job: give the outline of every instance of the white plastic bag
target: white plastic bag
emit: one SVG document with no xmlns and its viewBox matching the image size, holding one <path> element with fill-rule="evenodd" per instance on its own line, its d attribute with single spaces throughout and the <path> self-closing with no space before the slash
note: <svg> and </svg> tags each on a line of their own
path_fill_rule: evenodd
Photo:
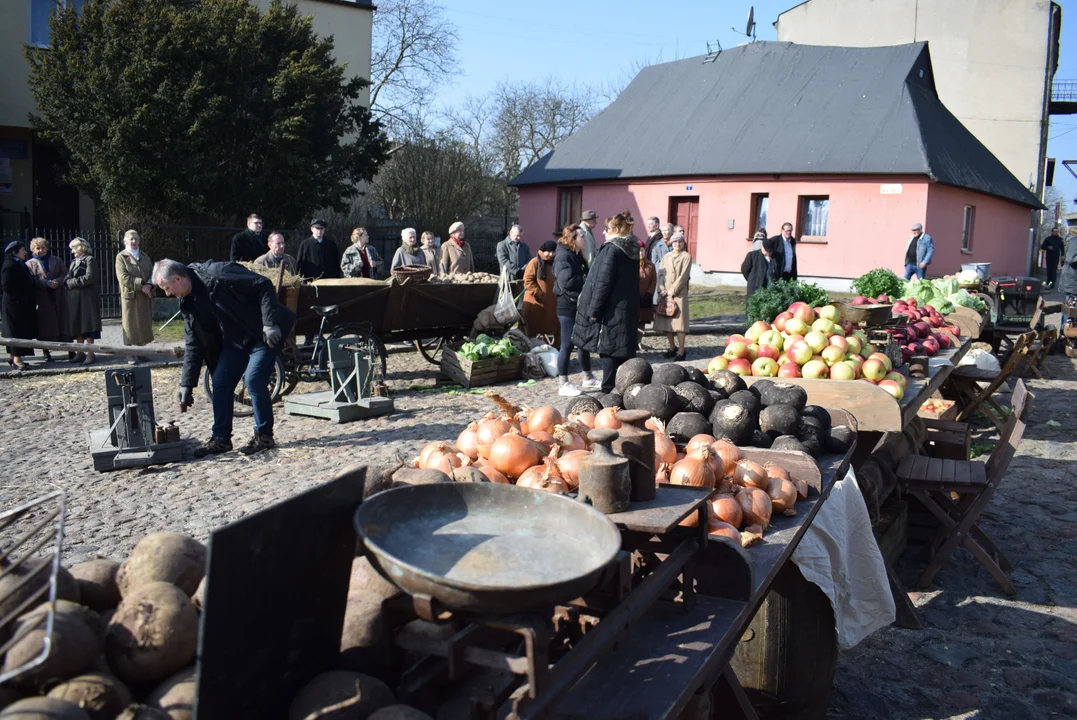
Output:
<svg viewBox="0 0 1077 720">
<path fill-rule="evenodd" d="M 557 363 L 558 351 L 546 343 L 535 347 L 530 351 L 529 355 L 537 357 L 540 361 L 548 377 L 557 377 Z"/>
<path fill-rule="evenodd" d="M 494 308 L 494 313 L 495 319 L 503 325 L 508 325 L 518 321 L 520 317 L 516 304 L 515 299 L 512 294 L 510 280 L 506 269 L 502 269 L 499 284 L 499 293 L 497 302 Z"/>
<path fill-rule="evenodd" d="M 959 363 L 959 366 L 968 365 L 973 365 L 979 369 L 995 372 L 1001 372 L 1001 367 L 999 361 L 995 356 L 988 352 L 977 348 L 973 348 L 968 351 Z"/>
</svg>

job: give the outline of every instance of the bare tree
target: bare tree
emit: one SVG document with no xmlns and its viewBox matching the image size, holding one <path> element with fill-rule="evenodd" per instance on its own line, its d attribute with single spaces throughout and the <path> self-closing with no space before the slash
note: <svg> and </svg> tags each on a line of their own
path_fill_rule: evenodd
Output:
<svg viewBox="0 0 1077 720">
<path fill-rule="evenodd" d="M 443 16 L 443 8 L 435 2 L 420 0 L 386 0 L 378 2 L 373 25 L 370 103 L 374 115 L 395 135 L 413 134 L 408 122 L 413 119 L 438 88 L 459 72 L 459 63 L 455 48 L 458 39 L 457 28 Z"/>
</svg>

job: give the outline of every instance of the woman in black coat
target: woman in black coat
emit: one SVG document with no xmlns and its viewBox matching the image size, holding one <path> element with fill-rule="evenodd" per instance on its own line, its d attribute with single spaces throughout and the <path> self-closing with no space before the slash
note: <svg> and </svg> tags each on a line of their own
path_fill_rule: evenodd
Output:
<svg viewBox="0 0 1077 720">
<path fill-rule="evenodd" d="M 0 271 L 0 286 L 3 292 L 2 309 L 2 332 L 4 336 L 12 338 L 31 339 L 37 336 L 36 285 L 30 272 L 25 263 L 29 255 L 25 243 L 15 241 L 6 245 L 3 265 Z M 34 350 L 8 346 L 7 351 L 11 357 L 8 364 L 19 370 L 23 370 L 27 367 L 22 360 L 23 356 L 32 355 Z"/>
<path fill-rule="evenodd" d="M 584 243 L 584 232 L 574 223 L 564 228 L 557 245 L 553 262 L 554 284 L 554 294 L 556 298 L 556 313 L 560 328 L 560 345 L 557 363 L 560 396 L 573 397 L 581 394 L 581 389 L 597 389 L 601 383 L 593 376 L 590 353 L 582 347 L 577 349 L 577 354 L 584 376 L 579 388 L 570 382 L 568 368 L 571 355 L 574 346 L 572 337 L 577 309 L 577 300 L 584 286 L 585 278 L 583 255 Z"/>
<path fill-rule="evenodd" d="M 604 393 L 612 392 L 615 382 L 616 371 L 624 361 L 635 356 L 637 345 L 637 328 L 639 312 L 639 243 L 632 234 L 634 221 L 626 211 L 607 220 L 605 232 L 606 240 L 599 250 L 578 300 L 573 340 L 577 345 L 593 353 L 597 352 L 602 359 L 603 375 L 601 388 Z"/>
<path fill-rule="evenodd" d="M 750 298 L 758 290 L 769 286 L 773 279 L 773 271 L 770 255 L 766 248 L 765 235 L 757 232 L 751 249 L 746 255 L 742 264 L 742 274 L 747 282 L 747 298 Z"/>
</svg>

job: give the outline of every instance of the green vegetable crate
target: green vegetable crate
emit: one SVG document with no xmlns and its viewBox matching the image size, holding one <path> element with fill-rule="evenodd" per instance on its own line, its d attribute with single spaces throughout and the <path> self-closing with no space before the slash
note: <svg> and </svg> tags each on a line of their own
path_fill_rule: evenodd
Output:
<svg viewBox="0 0 1077 720">
<path fill-rule="evenodd" d="M 492 357 L 473 361 L 452 350 L 444 349 L 441 356 L 441 372 L 454 382 L 468 388 L 483 386 L 519 379 L 522 374 L 524 357 L 519 355 L 504 359 L 500 357 Z"/>
</svg>

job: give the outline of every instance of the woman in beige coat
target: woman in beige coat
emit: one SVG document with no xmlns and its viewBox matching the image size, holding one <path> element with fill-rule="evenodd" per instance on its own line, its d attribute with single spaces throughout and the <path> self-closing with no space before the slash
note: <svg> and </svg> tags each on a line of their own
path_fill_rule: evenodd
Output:
<svg viewBox="0 0 1077 720">
<path fill-rule="evenodd" d="M 129 230 L 124 235 L 125 249 L 118 254 L 116 260 L 116 275 L 120 290 L 123 339 L 124 345 L 139 346 L 146 345 L 153 341 L 152 308 L 153 286 L 151 282 L 153 262 L 148 255 L 140 251 L 140 237 L 137 231 Z M 139 358 L 132 358 L 128 364 L 136 364 Z"/>
<path fill-rule="evenodd" d="M 670 349 L 663 356 L 681 361 L 686 360 L 686 336 L 689 320 L 688 292 L 690 271 L 692 260 L 686 249 L 685 235 L 676 232 L 671 238 L 672 251 L 662 258 L 658 271 L 658 284 L 659 304 L 670 298 L 678 307 L 675 317 L 668 317 L 656 314 L 654 325 L 655 331 L 666 333 Z M 675 332 L 679 343 L 679 351 L 674 338 Z"/>
</svg>

